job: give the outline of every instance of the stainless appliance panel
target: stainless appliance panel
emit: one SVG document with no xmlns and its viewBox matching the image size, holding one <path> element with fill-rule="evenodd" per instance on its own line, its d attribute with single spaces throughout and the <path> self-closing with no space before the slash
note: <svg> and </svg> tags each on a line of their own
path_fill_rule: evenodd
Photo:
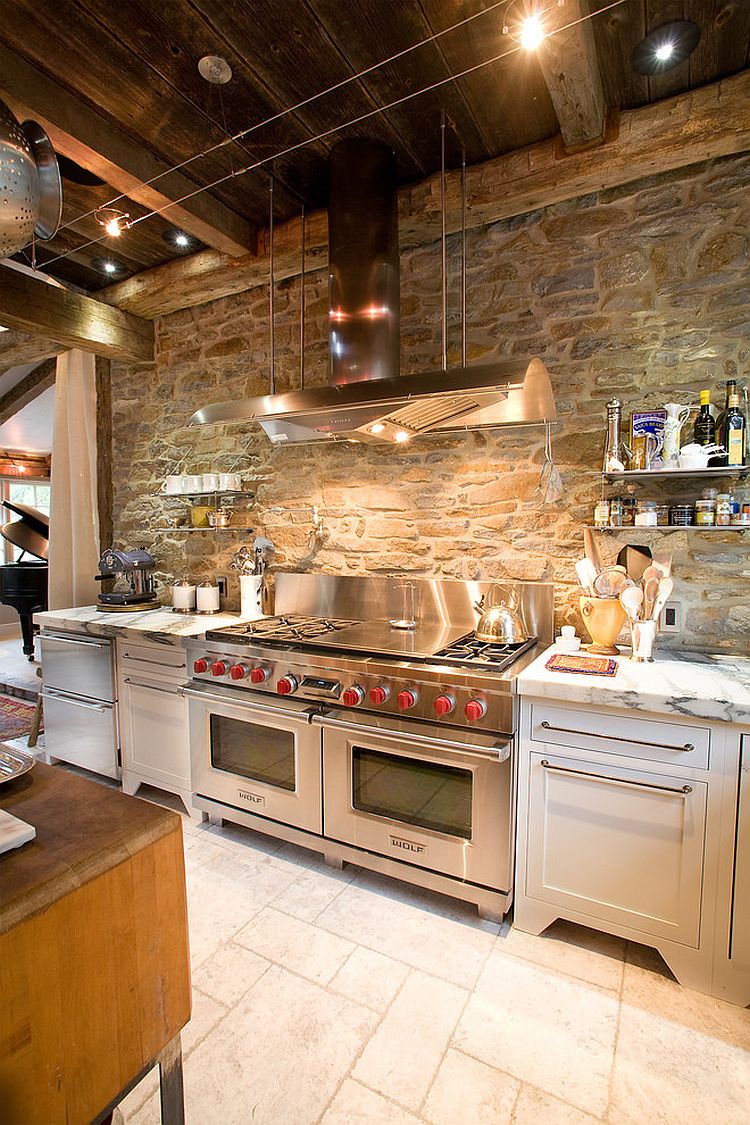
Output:
<svg viewBox="0 0 750 1125">
<path fill-rule="evenodd" d="M 116 699 L 113 669 L 113 652 L 112 643 L 109 639 L 43 632 L 40 638 L 42 661 L 44 687 L 78 696 L 112 702 Z"/>
<path fill-rule="evenodd" d="M 322 830 L 321 756 L 320 730 L 312 725 L 306 709 L 294 704 L 272 705 L 242 698 L 232 701 L 222 694 L 187 688 L 185 694 L 189 700 L 189 727 L 191 754 L 192 792 L 244 809 L 257 815 L 320 834 Z"/>
<path fill-rule="evenodd" d="M 120 777 L 118 754 L 117 720 L 116 707 L 113 702 L 87 699 L 54 690 L 46 684 L 43 689 L 45 733 L 45 753 L 50 758 L 65 761 L 99 774 L 116 779 Z"/>
<path fill-rule="evenodd" d="M 396 732 L 361 730 L 347 723 L 333 725 L 323 723 L 324 830 L 326 837 L 381 855 L 502 892 L 510 891 L 512 875 L 511 763 L 508 744 L 498 748 L 504 757 L 503 761 L 459 747 L 422 744 Z"/>
</svg>

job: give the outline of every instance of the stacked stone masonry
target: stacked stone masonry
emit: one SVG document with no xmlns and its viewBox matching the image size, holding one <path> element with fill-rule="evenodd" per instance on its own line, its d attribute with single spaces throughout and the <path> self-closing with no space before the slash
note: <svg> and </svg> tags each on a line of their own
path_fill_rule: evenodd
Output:
<svg viewBox="0 0 750 1125">
<path fill-rule="evenodd" d="M 163 584 L 185 575 L 199 581 L 217 573 L 230 575 L 228 608 L 239 606 L 238 576 L 227 568 L 230 557 L 253 533 L 157 531 L 181 508 L 159 497 L 159 486 L 168 472 L 241 469 L 257 497 L 246 521 L 277 544 L 276 567 L 361 575 L 405 572 L 475 579 L 545 579 L 557 583 L 557 623 L 578 622 L 574 562 L 582 553 L 582 532 L 603 489 L 600 476 L 606 400 L 615 395 L 630 409 L 696 400 L 700 387 L 712 386 L 715 402 L 727 377 L 750 378 L 750 292 L 748 277 L 750 155 L 712 161 L 468 231 L 468 359 L 540 355 L 551 371 L 559 415 L 553 445 L 566 490 L 562 501 L 545 505 L 537 489 L 545 438 L 540 428 L 419 438 L 402 447 L 342 444 L 274 448 L 254 425 L 188 428 L 189 416 L 202 404 L 269 392 L 268 288 L 260 288 L 163 317 L 156 322 L 157 350 L 153 365 L 112 364 L 115 459 L 115 535 L 118 545 L 144 545 L 155 552 Z M 675 597 L 683 602 L 685 627 L 680 635 L 662 635 L 660 645 L 749 652 L 748 533 L 638 532 L 634 539 L 674 555 Z M 440 365 L 439 246 L 437 242 L 402 254 L 402 373 Z M 299 277 L 276 286 L 276 385 L 279 392 L 299 386 Z M 320 270 L 307 274 L 305 384 L 322 386 L 327 380 L 327 274 Z M 460 352 L 458 239 L 449 241 L 449 359 L 458 363 Z M 639 487 L 639 495 L 670 498 L 696 495 L 690 481 Z M 601 536 L 602 555 L 611 562 L 632 531 Z M 323 516 L 324 541 L 312 537 L 311 506 Z"/>
</svg>

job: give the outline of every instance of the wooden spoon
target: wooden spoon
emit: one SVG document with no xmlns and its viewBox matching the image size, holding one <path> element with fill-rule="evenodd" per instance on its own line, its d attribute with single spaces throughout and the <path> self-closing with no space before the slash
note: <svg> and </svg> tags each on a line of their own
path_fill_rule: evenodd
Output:
<svg viewBox="0 0 750 1125">
<path fill-rule="evenodd" d="M 660 581 L 660 577 L 649 577 L 643 582 L 644 604 L 644 620 L 651 620 L 654 604 L 659 593 Z"/>
<path fill-rule="evenodd" d="M 651 618 L 657 622 L 661 613 L 673 590 L 673 580 L 669 577 L 661 578 L 658 591 L 651 614 Z"/>
<path fill-rule="evenodd" d="M 643 592 L 637 585 L 626 589 L 620 593 L 619 598 L 621 604 L 625 610 L 630 620 L 634 621 L 638 619 L 638 614 L 643 601 Z"/>
</svg>

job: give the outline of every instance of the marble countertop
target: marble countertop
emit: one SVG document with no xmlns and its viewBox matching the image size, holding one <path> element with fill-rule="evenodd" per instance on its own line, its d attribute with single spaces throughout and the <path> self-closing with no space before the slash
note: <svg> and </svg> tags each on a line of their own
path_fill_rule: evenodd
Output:
<svg viewBox="0 0 750 1125">
<path fill-rule="evenodd" d="M 677 717 L 710 719 L 743 725 L 750 724 L 750 658 L 698 653 L 656 653 L 653 663 L 635 663 L 627 656 L 617 657 L 617 674 L 611 677 L 549 671 L 545 666 L 550 656 L 559 650 L 553 645 L 524 670 L 517 679 L 518 694 L 570 702 L 623 708 L 643 712 L 663 713 Z"/>
<path fill-rule="evenodd" d="M 120 613 L 104 612 L 92 605 L 61 610 L 39 612 L 34 615 L 34 622 L 44 629 L 56 629 L 95 636 L 118 637 L 132 641 L 143 640 L 148 642 L 179 645 L 183 639 L 202 635 L 209 629 L 215 629 L 237 624 L 252 618 L 224 612 L 212 615 L 176 614 L 168 607 L 147 611 Z"/>
</svg>

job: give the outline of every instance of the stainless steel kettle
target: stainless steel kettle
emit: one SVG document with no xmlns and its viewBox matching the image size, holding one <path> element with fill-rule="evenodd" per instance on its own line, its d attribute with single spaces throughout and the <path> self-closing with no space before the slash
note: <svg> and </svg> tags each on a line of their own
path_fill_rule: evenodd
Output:
<svg viewBox="0 0 750 1125">
<path fill-rule="evenodd" d="M 489 605 L 485 605 L 484 595 L 474 605 L 475 610 L 481 615 L 475 631 L 476 639 L 483 642 L 501 644 L 522 643 L 529 638 L 519 607 L 515 591 L 509 591 L 495 602 L 492 598 L 498 590 L 503 592 L 501 587 L 493 586 L 489 592 Z"/>
</svg>

